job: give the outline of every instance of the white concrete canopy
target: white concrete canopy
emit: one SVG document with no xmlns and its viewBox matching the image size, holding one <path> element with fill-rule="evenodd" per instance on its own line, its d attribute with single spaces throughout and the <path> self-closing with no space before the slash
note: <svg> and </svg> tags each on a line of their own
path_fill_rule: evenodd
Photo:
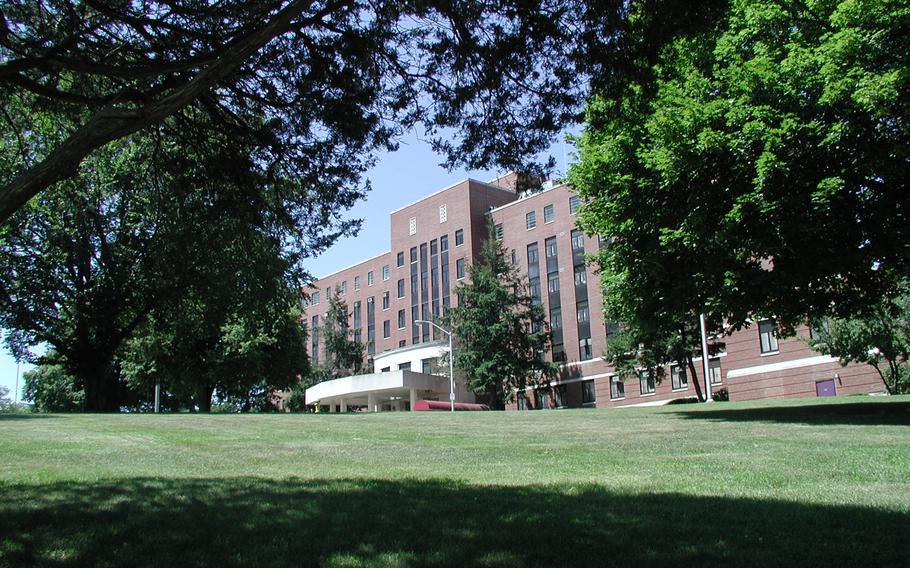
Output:
<svg viewBox="0 0 910 568">
<path fill-rule="evenodd" d="M 307 389 L 305 393 L 306 404 L 315 404 L 328 405 L 330 409 L 336 405 L 345 406 L 339 410 L 344 411 L 347 405 L 358 406 L 367 405 L 370 412 L 377 411 L 386 406 L 391 410 L 404 410 L 405 401 L 413 408 L 414 401 L 421 399 L 448 400 L 449 386 L 448 377 L 432 375 L 406 370 L 393 371 L 350 376 L 323 382 Z"/>
</svg>

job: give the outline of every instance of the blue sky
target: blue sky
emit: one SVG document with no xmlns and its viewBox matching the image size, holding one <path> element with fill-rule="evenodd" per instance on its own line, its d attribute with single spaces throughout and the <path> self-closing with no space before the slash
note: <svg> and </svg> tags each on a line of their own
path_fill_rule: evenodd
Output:
<svg viewBox="0 0 910 568">
<path fill-rule="evenodd" d="M 438 165 L 443 159 L 431 150 L 429 144 L 412 134 L 404 138 L 398 151 L 383 155 L 367 176 L 371 181 L 373 189 L 365 201 L 359 203 L 347 213 L 349 218 L 360 218 L 364 220 L 359 236 L 341 239 L 325 253 L 316 258 L 307 260 L 306 268 L 316 279 L 388 250 L 390 229 L 390 212 L 450 185 L 469 177 L 483 181 L 487 181 L 508 172 L 500 171 L 475 171 L 455 170 L 451 172 Z M 3 346 L 0 356 L 0 384 L 9 388 L 12 396 L 16 381 L 16 363 Z M 557 137 L 549 151 L 542 155 L 541 160 L 552 154 L 556 159 L 558 173 L 564 172 L 566 160 L 571 161 L 571 148 L 563 143 L 561 137 Z M 21 364 L 20 373 L 30 369 L 29 365 Z"/>
</svg>

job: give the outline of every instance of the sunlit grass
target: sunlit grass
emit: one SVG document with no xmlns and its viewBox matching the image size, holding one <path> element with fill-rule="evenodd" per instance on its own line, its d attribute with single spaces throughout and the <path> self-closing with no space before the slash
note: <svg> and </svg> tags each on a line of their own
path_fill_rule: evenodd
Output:
<svg viewBox="0 0 910 568">
<path fill-rule="evenodd" d="M 343 415 L 59 415 L 43 417 L 0 417 L 0 564 L 167 565 L 263 565 L 390 566 L 469 565 L 483 566 L 645 564 L 845 564 L 901 565 L 910 560 L 910 397 L 848 399 L 630 409 L 500 413 L 402 413 Z"/>
</svg>

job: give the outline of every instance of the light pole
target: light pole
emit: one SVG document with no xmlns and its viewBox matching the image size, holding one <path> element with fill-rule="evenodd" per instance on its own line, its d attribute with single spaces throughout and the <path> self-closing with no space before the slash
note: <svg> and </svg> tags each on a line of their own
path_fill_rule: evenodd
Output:
<svg viewBox="0 0 910 568">
<path fill-rule="evenodd" d="M 426 320 L 415 320 L 415 323 L 431 325 L 448 336 L 449 344 L 449 355 L 448 353 L 449 365 L 450 391 L 450 411 L 454 413 L 455 393 L 455 388 L 453 368 L 453 349 L 452 332 L 443 328 L 434 322 Z"/>
</svg>

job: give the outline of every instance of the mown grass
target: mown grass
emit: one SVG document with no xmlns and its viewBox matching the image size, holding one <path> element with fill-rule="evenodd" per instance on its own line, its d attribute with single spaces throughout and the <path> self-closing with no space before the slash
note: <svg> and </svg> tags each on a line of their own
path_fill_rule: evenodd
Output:
<svg viewBox="0 0 910 568">
<path fill-rule="evenodd" d="M 910 397 L 853 398 L 637 409 L 504 413 L 394 413 L 374 415 L 102 415 L 0 416 L 0 565 L 197 566 L 268 565 L 380 566 L 667 565 L 910 565 Z"/>
</svg>

